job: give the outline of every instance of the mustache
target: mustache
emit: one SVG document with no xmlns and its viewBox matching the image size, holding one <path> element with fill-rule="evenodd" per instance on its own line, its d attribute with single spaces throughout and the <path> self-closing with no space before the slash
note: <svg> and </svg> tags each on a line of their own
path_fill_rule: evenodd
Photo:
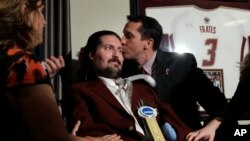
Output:
<svg viewBox="0 0 250 141">
<path fill-rule="evenodd" d="M 109 62 L 107 63 L 116 62 L 120 65 L 121 65 L 121 61 L 116 58 L 113 58 L 107 61 Z"/>
</svg>

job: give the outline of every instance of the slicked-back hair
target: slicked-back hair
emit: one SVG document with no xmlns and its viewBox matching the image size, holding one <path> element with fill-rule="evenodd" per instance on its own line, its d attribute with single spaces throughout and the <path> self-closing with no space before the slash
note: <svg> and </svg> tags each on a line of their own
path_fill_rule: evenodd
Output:
<svg viewBox="0 0 250 141">
<path fill-rule="evenodd" d="M 153 47 L 156 51 L 159 48 L 161 41 L 163 33 L 162 27 L 157 20 L 151 17 L 138 15 L 137 16 L 133 16 L 129 15 L 128 17 L 127 15 L 128 22 L 134 22 L 139 23 L 139 21 L 142 25 L 138 30 L 139 33 L 141 33 L 141 38 L 143 39 L 152 38 L 154 40 L 154 44 Z"/>
<path fill-rule="evenodd" d="M 100 46 L 101 42 L 102 44 L 101 37 L 108 35 L 113 35 L 117 37 L 120 41 L 120 39 L 119 35 L 112 31 L 104 30 L 93 33 L 90 37 L 89 37 L 85 46 L 81 48 L 79 55 L 80 69 L 80 70 L 78 73 L 79 76 L 80 74 L 80 80 L 77 81 L 82 81 L 94 79 L 96 78 L 96 72 L 94 68 L 92 60 L 90 60 L 89 55 L 92 54 L 90 53 L 95 54 L 96 51 L 99 44 Z"/>
</svg>

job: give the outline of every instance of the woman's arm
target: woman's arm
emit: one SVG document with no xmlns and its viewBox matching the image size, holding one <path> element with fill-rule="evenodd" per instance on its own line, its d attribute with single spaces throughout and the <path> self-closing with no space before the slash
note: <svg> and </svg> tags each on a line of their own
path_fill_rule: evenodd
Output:
<svg viewBox="0 0 250 141">
<path fill-rule="evenodd" d="M 218 117 L 217 117 L 212 120 L 205 126 L 199 130 L 192 132 L 189 133 L 186 138 L 187 141 L 198 141 L 202 139 L 205 140 L 209 141 L 213 141 L 214 140 L 216 131 L 220 125 L 222 121 L 222 119 Z"/>
<path fill-rule="evenodd" d="M 65 129 L 63 120 L 58 109 L 54 94 L 53 93 L 51 86 L 50 86 L 46 84 L 37 84 L 39 85 L 34 85 L 26 86 L 22 88 L 20 88 L 18 96 L 20 107 L 21 115 L 24 120 L 27 124 L 35 140 L 40 141 L 44 140 L 49 141 L 64 141 L 69 140 L 69 136 L 66 129 Z"/>
</svg>

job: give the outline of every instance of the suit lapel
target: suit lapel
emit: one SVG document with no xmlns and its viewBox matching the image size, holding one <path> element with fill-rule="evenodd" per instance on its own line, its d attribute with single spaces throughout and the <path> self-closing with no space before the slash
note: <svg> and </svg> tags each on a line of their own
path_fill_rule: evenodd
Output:
<svg viewBox="0 0 250 141">
<path fill-rule="evenodd" d="M 125 110 L 115 97 L 113 95 L 110 91 L 100 79 L 98 79 L 94 81 L 89 82 L 91 83 L 90 86 L 93 86 L 89 88 L 93 91 L 93 92 L 101 97 L 110 104 L 119 109 L 125 111 Z"/>
<path fill-rule="evenodd" d="M 164 78 L 168 76 L 171 70 L 170 71 L 170 66 L 165 62 L 169 62 L 170 61 L 169 57 L 166 56 L 168 55 L 163 55 L 165 54 L 161 51 L 157 51 L 156 59 L 154 63 L 156 64 L 156 80 L 158 83 L 160 78 Z"/>
<path fill-rule="evenodd" d="M 155 88 L 160 97 L 163 101 L 167 101 L 172 98 L 168 90 L 171 88 L 173 84 L 172 81 L 174 81 L 175 78 L 173 76 L 174 71 L 173 64 L 173 59 L 174 55 L 173 53 L 165 52 L 158 50 L 157 53 L 156 60 L 155 60 L 157 64 L 156 72 L 157 76 L 156 78 L 156 82 L 160 82 L 162 83 L 157 83 L 156 88 Z"/>
</svg>

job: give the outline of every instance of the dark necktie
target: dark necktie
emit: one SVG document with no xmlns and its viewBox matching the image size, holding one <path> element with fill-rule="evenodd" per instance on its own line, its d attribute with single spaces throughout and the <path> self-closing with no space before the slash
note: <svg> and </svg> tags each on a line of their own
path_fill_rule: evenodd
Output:
<svg viewBox="0 0 250 141">
<path fill-rule="evenodd" d="M 148 74 L 144 68 L 142 67 L 140 67 L 140 73 L 143 74 Z"/>
</svg>

